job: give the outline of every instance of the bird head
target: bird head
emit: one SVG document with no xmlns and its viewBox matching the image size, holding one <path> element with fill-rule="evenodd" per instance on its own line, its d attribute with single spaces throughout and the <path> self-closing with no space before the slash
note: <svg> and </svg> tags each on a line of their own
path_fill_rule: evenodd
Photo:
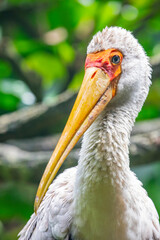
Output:
<svg viewBox="0 0 160 240">
<path fill-rule="evenodd" d="M 45 170 L 38 189 L 35 201 L 35 212 L 37 211 L 38 207 L 44 196 L 47 190 L 57 173 L 57 172 L 69 153 L 83 134 L 95 120 L 102 111 L 109 105 L 114 105 L 117 107 L 124 104 L 134 104 L 136 109 L 140 110 L 147 95 L 150 83 L 150 78 L 151 70 L 148 61 L 148 59 L 142 47 L 129 31 L 116 27 L 111 27 L 109 28 L 105 28 L 102 32 L 98 32 L 93 38 L 88 46 L 85 64 L 85 73 L 83 81 L 76 100 L 71 112 L 68 120 L 58 143 Z"/>
</svg>

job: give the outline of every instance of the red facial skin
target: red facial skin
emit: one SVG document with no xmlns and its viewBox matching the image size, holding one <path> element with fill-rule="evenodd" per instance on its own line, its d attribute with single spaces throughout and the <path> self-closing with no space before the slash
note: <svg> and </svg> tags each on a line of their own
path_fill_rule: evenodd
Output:
<svg viewBox="0 0 160 240">
<path fill-rule="evenodd" d="M 109 50 L 104 50 L 99 52 L 88 54 L 86 58 L 85 65 L 85 69 L 91 67 L 96 67 L 101 69 L 106 73 L 107 73 L 111 80 L 111 81 L 116 78 L 116 77 L 120 75 L 121 71 L 121 63 L 123 59 L 123 56 L 121 52 L 115 49 L 107 49 Z M 117 64 L 112 63 L 112 57 L 115 55 L 119 55 L 120 59 L 120 62 Z"/>
</svg>

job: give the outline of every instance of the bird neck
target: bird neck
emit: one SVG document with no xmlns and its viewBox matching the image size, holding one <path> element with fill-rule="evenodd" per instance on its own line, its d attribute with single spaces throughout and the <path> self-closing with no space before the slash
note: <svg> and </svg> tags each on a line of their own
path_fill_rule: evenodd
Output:
<svg viewBox="0 0 160 240">
<path fill-rule="evenodd" d="M 125 172 L 129 170 L 129 148 L 130 134 L 137 114 L 136 110 L 134 111 L 132 107 L 125 107 L 110 109 L 105 110 L 98 118 L 88 130 L 84 136 L 81 149 L 79 162 L 78 167 L 78 176 L 81 176 L 82 179 L 88 183 L 91 181 L 99 181 L 110 180 L 112 181 L 120 175 L 124 174 Z"/>
<path fill-rule="evenodd" d="M 125 203 L 123 194 L 128 185 L 132 182 L 132 173 L 129 167 L 129 152 L 128 148 L 131 130 L 136 116 L 136 111 L 131 110 L 130 112 L 122 107 L 121 109 L 111 108 L 102 113 L 88 130 L 84 136 L 81 149 L 76 178 L 74 195 L 75 211 L 75 223 L 77 231 L 74 235 L 81 236 L 77 239 L 104 239 L 104 236 L 111 236 L 115 228 L 114 226 L 115 220 L 121 222 L 118 234 L 126 231 L 126 222 L 123 223 L 125 208 Z M 88 238 L 81 235 L 84 231 L 86 235 L 89 234 Z M 102 232 L 102 235 L 95 235 L 99 232 Z M 90 232 L 95 228 L 92 236 Z M 108 226 L 107 230 L 104 230 Z M 123 237 L 119 239 L 124 239 Z"/>
</svg>

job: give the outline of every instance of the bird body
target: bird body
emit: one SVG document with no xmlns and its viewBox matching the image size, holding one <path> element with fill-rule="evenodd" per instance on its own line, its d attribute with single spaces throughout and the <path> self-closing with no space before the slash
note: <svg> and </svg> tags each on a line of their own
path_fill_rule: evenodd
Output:
<svg viewBox="0 0 160 240">
<path fill-rule="evenodd" d="M 94 123 L 84 137 L 80 157 L 81 164 L 78 164 L 76 179 L 74 201 L 75 199 L 75 217 L 73 223 L 73 229 L 77 229 L 75 235 L 79 232 L 80 236 L 74 239 L 102 239 L 125 240 L 158 239 L 160 231 L 157 212 L 151 200 L 147 195 L 146 191 L 142 188 L 142 184 L 136 177 L 129 167 L 128 149 L 129 137 L 130 133 L 126 127 L 128 124 L 128 120 L 133 121 L 129 118 L 124 119 L 124 109 L 122 113 L 123 118 L 120 118 L 120 113 L 115 115 L 111 112 L 104 112 L 102 116 L 103 120 L 100 118 Z M 113 131 L 113 122 L 114 126 L 115 131 Z M 121 148 L 119 145 L 121 142 Z"/>
<path fill-rule="evenodd" d="M 29 221 L 20 233 L 20 240 L 43 240 L 47 239 L 60 240 L 67 240 L 71 239 L 78 240 L 160 240 L 160 231 L 159 218 L 153 202 L 148 196 L 141 183 L 130 169 L 129 162 L 129 150 L 130 134 L 136 118 L 147 96 L 150 84 L 150 76 L 151 70 L 146 56 L 143 49 L 131 33 L 121 28 L 112 27 L 105 29 L 94 37 L 88 47 L 88 54 L 101 51 L 112 48 L 117 49 L 122 52 L 123 56 L 122 65 L 122 72 L 118 83 L 118 87 L 116 95 L 87 130 L 84 135 L 79 161 L 77 167 L 66 170 L 56 178 L 50 186 L 36 214 L 34 213 Z M 96 62 L 96 68 L 99 63 L 99 58 Z M 88 64 L 92 65 L 90 58 Z"/>
</svg>

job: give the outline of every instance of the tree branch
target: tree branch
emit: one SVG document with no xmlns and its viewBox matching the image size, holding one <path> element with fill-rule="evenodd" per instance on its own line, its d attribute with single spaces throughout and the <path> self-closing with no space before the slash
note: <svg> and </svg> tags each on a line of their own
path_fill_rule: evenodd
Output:
<svg viewBox="0 0 160 240">
<path fill-rule="evenodd" d="M 24 138 L 34 136 L 40 134 L 45 134 L 49 133 L 52 128 L 54 132 L 58 132 L 62 130 L 68 115 L 73 105 L 75 99 L 75 95 L 68 92 L 65 92 L 57 97 L 57 100 L 51 104 L 45 105 L 47 104 L 37 104 L 31 107 L 25 108 L 9 114 L 6 114 L 0 117 L 0 141 L 4 141 L 8 139 L 19 138 Z"/>
<path fill-rule="evenodd" d="M 0 117 L 0 141 L 4 141 L 8 139 L 19 138 L 24 138 L 33 136 L 44 133 L 46 134 L 53 130 L 53 132 L 59 132 L 62 130 L 68 115 L 69 115 L 72 106 L 76 98 L 76 94 L 72 94 L 68 92 L 59 95 L 56 101 L 49 105 L 45 104 L 37 104 L 33 106 L 23 109 L 21 109 L 13 113 L 6 114 Z M 153 79 L 157 79 L 160 75 L 160 58 L 155 58 L 158 60 L 150 59 L 153 64 Z"/>
<path fill-rule="evenodd" d="M 150 59 L 150 62 L 152 66 L 153 71 L 152 78 L 154 80 L 155 80 L 159 78 L 160 80 L 160 54 L 159 54 L 155 56 Z"/>
<path fill-rule="evenodd" d="M 53 137 L 44 137 L 25 140 L 16 140 L 9 141 L 0 145 L 0 179 L 3 180 L 9 176 L 13 179 L 18 180 L 24 180 L 34 182 L 38 182 L 51 155 L 53 150 L 55 147 L 59 137 L 59 135 Z M 135 166 L 139 166 L 145 164 L 156 163 L 154 162 L 160 161 L 160 119 L 147 121 L 143 123 L 136 123 L 134 131 L 131 140 L 130 151 L 131 167 Z M 67 168 L 77 165 L 78 159 L 79 157 L 80 141 L 72 151 L 67 159 L 64 163 L 62 167 L 60 172 Z M 145 130 L 146 126 L 150 128 Z"/>
</svg>

